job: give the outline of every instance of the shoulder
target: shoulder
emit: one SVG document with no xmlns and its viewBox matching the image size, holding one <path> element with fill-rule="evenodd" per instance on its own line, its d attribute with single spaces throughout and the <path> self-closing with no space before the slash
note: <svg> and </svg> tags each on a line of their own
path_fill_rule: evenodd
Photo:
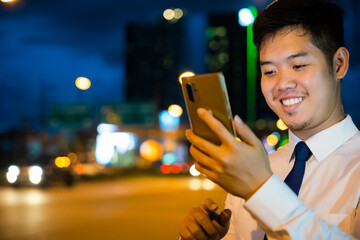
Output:
<svg viewBox="0 0 360 240">
<path fill-rule="evenodd" d="M 357 132 L 356 134 L 349 139 L 338 149 L 335 151 L 337 152 L 344 155 L 345 156 L 347 156 L 347 159 L 355 159 L 359 160 L 360 158 L 360 132 Z"/>
<path fill-rule="evenodd" d="M 268 157 L 271 162 L 279 161 L 283 159 L 285 159 L 289 160 L 289 158 L 292 153 L 292 148 L 291 150 L 289 144 L 284 145 L 284 146 L 268 155 Z"/>
</svg>

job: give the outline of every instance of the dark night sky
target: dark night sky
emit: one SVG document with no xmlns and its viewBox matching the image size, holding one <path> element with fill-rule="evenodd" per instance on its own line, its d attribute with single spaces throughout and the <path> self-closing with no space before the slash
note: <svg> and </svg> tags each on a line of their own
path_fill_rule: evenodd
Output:
<svg viewBox="0 0 360 240">
<path fill-rule="evenodd" d="M 66 102 L 93 101 L 104 102 L 125 101 L 124 87 L 125 81 L 125 28 L 127 23 L 135 21 L 140 22 L 154 21 L 162 18 L 162 13 L 165 9 L 173 7 L 186 8 L 187 14 L 186 19 L 196 15 L 206 16 L 208 12 L 223 11 L 236 11 L 251 4 L 262 8 L 272 1 L 262 0 L 224 0 L 220 2 L 216 0 L 199 1 L 181 0 L 176 1 L 110 0 L 93 1 L 85 0 L 64 0 L 60 1 L 50 0 L 19 0 L 21 4 L 16 8 L 9 9 L 5 3 L 0 2 L 0 133 L 10 127 L 18 127 L 24 117 L 31 121 L 37 121 L 44 107 L 54 102 Z M 351 69 L 351 82 L 344 85 L 344 89 L 350 92 L 345 100 L 345 106 L 349 106 L 351 115 L 356 114 L 359 101 L 360 92 L 358 60 Z M 355 28 L 356 11 L 352 10 L 346 23 L 351 51 L 360 38 L 352 32 Z M 85 92 L 76 89 L 74 84 L 75 79 L 80 76 L 88 77 L 92 82 L 92 87 Z M 359 6 L 356 1 L 350 2 L 346 6 Z M 360 116 L 354 116 L 360 123 Z M 355 52 L 359 53 L 358 46 Z"/>
</svg>

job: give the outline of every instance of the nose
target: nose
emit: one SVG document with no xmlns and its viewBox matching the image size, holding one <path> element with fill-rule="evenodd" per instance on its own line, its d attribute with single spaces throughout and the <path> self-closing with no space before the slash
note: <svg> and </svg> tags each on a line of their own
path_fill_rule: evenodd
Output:
<svg viewBox="0 0 360 240">
<path fill-rule="evenodd" d="M 279 91 L 290 91 L 296 88 L 297 84 L 296 80 L 288 71 L 281 69 L 279 69 L 277 74 L 276 75 L 276 90 Z"/>
</svg>

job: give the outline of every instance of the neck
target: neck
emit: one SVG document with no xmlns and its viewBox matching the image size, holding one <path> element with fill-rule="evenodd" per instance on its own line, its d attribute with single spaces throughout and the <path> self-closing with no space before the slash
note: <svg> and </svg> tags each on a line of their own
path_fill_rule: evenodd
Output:
<svg viewBox="0 0 360 240">
<path fill-rule="evenodd" d="M 340 122 L 344 119 L 345 119 L 346 115 L 344 114 L 342 106 L 341 107 L 341 111 L 334 113 L 330 116 L 323 122 L 315 126 L 308 129 L 307 128 L 300 130 L 294 130 L 290 129 L 293 133 L 295 135 L 304 141 L 311 137 L 312 136 L 332 126 Z"/>
</svg>

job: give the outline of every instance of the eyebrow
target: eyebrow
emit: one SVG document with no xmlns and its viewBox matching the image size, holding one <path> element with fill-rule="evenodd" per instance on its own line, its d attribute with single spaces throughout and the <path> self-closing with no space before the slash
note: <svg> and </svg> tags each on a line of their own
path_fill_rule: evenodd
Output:
<svg viewBox="0 0 360 240">
<path fill-rule="evenodd" d="M 289 60 L 300 57 L 308 56 L 309 54 L 306 52 L 302 52 L 298 53 L 291 55 L 287 57 L 287 60 Z M 260 66 L 269 65 L 274 63 L 270 61 L 260 61 Z"/>
</svg>

